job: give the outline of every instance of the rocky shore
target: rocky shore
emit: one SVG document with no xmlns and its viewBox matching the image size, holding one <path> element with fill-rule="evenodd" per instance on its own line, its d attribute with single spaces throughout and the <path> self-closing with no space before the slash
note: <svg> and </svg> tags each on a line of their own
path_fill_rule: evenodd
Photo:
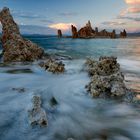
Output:
<svg viewBox="0 0 140 140">
<path fill-rule="evenodd" d="M 64 64 L 61 63 L 63 62 L 59 62 L 54 59 L 51 59 L 51 55 L 50 57 L 49 55 L 44 53 L 44 49 L 40 47 L 36 44 L 26 39 L 21 36 L 19 27 L 18 26 L 14 20 L 10 12 L 9 8 L 4 7 L 2 11 L 0 13 L 0 21 L 2 25 L 2 36 L 1 41 L 3 50 L 2 55 L 2 60 L 4 63 L 19 62 L 32 62 L 40 59 L 44 60 L 43 65 L 42 64 L 39 66 L 43 67 L 50 72 L 56 73 L 60 73 L 64 72 Z M 61 31 L 59 31 L 59 35 L 61 38 L 62 34 Z"/>
<path fill-rule="evenodd" d="M 91 81 L 87 87 L 87 88 L 90 93 L 92 97 L 112 98 L 118 98 L 124 96 L 126 93 L 126 88 L 124 82 L 124 77 L 120 70 L 120 66 L 117 62 L 117 58 L 113 57 L 101 57 L 100 56 L 99 61 L 91 60 L 93 59 L 88 59 L 86 63 L 87 67 L 88 67 L 87 70 L 91 78 Z"/>
<path fill-rule="evenodd" d="M 37 60 L 41 58 L 42 58 L 43 54 L 44 54 L 44 50 L 37 45 L 38 44 L 33 43 L 29 40 L 23 38 L 20 33 L 18 25 L 15 22 L 11 14 L 9 9 L 5 7 L 0 13 L 0 21 L 2 25 L 2 37 L 1 42 L 2 40 L 3 54 L 3 61 L 6 62 L 15 62 L 32 61 Z"/>
<path fill-rule="evenodd" d="M 90 94 L 92 98 L 105 99 L 110 99 L 125 103 L 136 105 L 140 106 L 139 105 L 140 102 L 139 97 L 139 93 L 127 88 L 125 84 L 125 79 L 123 74 L 121 71 L 119 63 L 117 62 L 117 58 L 115 57 L 100 57 L 98 61 L 90 58 L 88 58 L 85 64 L 86 70 L 87 71 L 89 75 L 91 80 L 87 86 L 86 84 L 86 88 L 87 90 Z"/>
<path fill-rule="evenodd" d="M 43 49 L 36 44 L 22 37 L 20 33 L 18 25 L 15 22 L 8 8 L 4 8 L 0 13 L 0 21 L 2 25 L 2 45 L 3 49 L 2 56 L 3 63 L 22 62 L 32 62 L 38 60 L 38 65 L 49 72 L 56 74 L 62 74 L 66 71 L 65 68 L 65 64 L 63 64 L 63 61 L 59 60 L 60 56 L 51 56 L 45 53 Z M 130 92 L 129 92 L 125 85 L 125 81 L 124 76 L 121 71 L 119 63 L 117 62 L 117 58 L 113 57 L 100 57 L 99 60 L 87 59 L 85 66 L 91 80 L 86 87 L 87 90 L 90 94 L 92 98 L 109 99 L 120 100 L 118 101 L 127 102 L 125 101 L 131 102 L 136 101 L 136 96 Z M 32 103 L 32 107 L 28 111 L 29 122 L 31 126 L 39 125 L 40 126 L 47 126 L 48 122 L 46 110 L 42 106 L 42 101 L 40 95 L 33 95 L 31 105 Z M 96 38 L 100 37 L 111 38 L 116 38 L 116 33 L 114 29 L 112 32 L 108 32 L 105 30 L 99 32 L 97 27 L 94 31 L 89 20 L 86 26 L 82 28 L 78 31 L 76 27 L 72 25 L 72 38 Z M 13 90 L 21 93 L 25 93 L 25 88 L 13 88 Z M 51 100 L 52 105 L 57 105 L 60 103 L 53 97 Z M 120 34 L 120 37 L 125 38 L 127 34 L 125 30 Z M 100 133 L 104 140 L 108 137 L 104 133 Z M 58 37 L 61 38 L 62 34 L 61 30 L 58 30 Z M 131 96 L 132 98 L 127 100 Z M 70 137 L 69 140 L 73 140 Z"/>
</svg>

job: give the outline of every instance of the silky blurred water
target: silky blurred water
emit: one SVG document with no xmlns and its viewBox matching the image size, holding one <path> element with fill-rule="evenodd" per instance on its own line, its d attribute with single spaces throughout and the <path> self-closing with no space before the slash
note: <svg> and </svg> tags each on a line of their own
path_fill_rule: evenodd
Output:
<svg viewBox="0 0 140 140">
<path fill-rule="evenodd" d="M 126 39 L 112 39 L 114 40 L 106 39 L 88 39 L 90 40 L 78 39 L 74 40 L 69 38 L 57 39 L 56 37 L 40 36 L 25 36 L 28 38 L 37 43 L 44 48 L 47 53 L 54 54 L 68 55 L 74 58 L 71 60 L 65 60 L 66 71 L 64 74 L 54 75 L 39 67 L 36 63 L 24 65 L 16 64 L 18 65 L 0 65 L 0 140 L 67 140 L 68 138 L 72 138 L 76 140 L 98 140 L 105 140 L 104 135 L 106 135 L 108 140 L 140 140 L 140 114 L 138 108 L 122 103 L 116 103 L 112 101 L 107 101 L 96 99 L 92 99 L 85 89 L 85 86 L 90 80 L 87 73 L 83 70 L 85 59 L 88 57 L 92 57 L 96 59 L 104 55 L 117 57 L 125 77 L 127 87 L 136 91 L 140 91 L 140 38 Z M 48 127 L 37 127 L 39 126 L 32 127 L 30 126 L 27 112 L 31 105 L 31 100 L 34 94 L 40 95 L 42 100 L 42 107 L 46 110 L 48 122 Z M 50 101 L 52 97 L 55 97 L 58 102 L 57 106 L 51 107 Z M 24 88 L 25 92 L 21 92 L 12 89 Z"/>
</svg>

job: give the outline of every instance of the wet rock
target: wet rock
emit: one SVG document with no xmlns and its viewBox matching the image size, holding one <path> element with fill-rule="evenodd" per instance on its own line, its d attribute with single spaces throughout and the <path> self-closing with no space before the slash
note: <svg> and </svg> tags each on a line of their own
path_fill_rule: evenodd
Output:
<svg viewBox="0 0 140 140">
<path fill-rule="evenodd" d="M 88 72 L 91 77 L 91 81 L 86 87 L 92 96 L 93 97 L 110 98 L 118 98 L 123 97 L 126 93 L 126 88 L 124 82 L 124 77 L 122 73 L 120 71 L 120 66 L 117 62 L 117 58 L 113 57 L 101 57 L 100 56 L 99 61 L 91 60 L 93 59 L 88 59 L 86 63 Z"/>
<path fill-rule="evenodd" d="M 32 73 L 34 72 L 30 69 L 28 68 L 24 68 L 22 69 L 13 69 L 5 71 L 6 73 L 13 74 L 18 74 L 25 73 L 30 74 L 28 73 Z"/>
<path fill-rule="evenodd" d="M 69 138 L 66 140 L 75 140 L 73 138 Z"/>
<path fill-rule="evenodd" d="M 55 60 L 49 59 L 39 64 L 41 67 L 45 68 L 45 70 L 46 70 L 53 73 L 57 74 L 62 73 L 64 73 L 65 69 L 64 65 L 65 66 L 62 62 L 63 61 L 58 62 Z"/>
<path fill-rule="evenodd" d="M 25 88 L 12 88 L 13 91 L 16 91 L 20 93 L 24 93 L 26 91 Z"/>
<path fill-rule="evenodd" d="M 18 25 L 15 22 L 11 14 L 9 9 L 5 7 L 0 13 L 0 21 L 2 25 L 2 38 L 3 56 L 3 61 L 6 62 L 16 62 L 33 61 L 42 58 L 43 54 L 44 54 L 44 50 L 36 45 L 38 44 L 33 43 L 29 40 L 23 38 L 20 33 Z"/>
<path fill-rule="evenodd" d="M 56 97 L 52 97 L 50 101 L 51 106 L 55 106 L 59 104 L 58 103 L 56 99 L 54 98 Z"/>
<path fill-rule="evenodd" d="M 78 34 L 77 29 L 75 26 L 71 25 L 72 34 L 72 38 L 78 38 Z"/>
<path fill-rule="evenodd" d="M 60 30 L 58 30 L 58 38 L 62 38 L 62 31 Z"/>
<path fill-rule="evenodd" d="M 32 126 L 37 125 L 42 126 L 40 127 L 45 126 L 47 125 L 47 119 L 45 110 L 41 107 L 41 100 L 40 96 L 34 95 L 32 99 L 32 109 L 28 110 L 28 114 L 30 123 Z"/>
<path fill-rule="evenodd" d="M 104 76 L 112 74 L 118 72 L 120 70 L 120 66 L 117 62 L 117 58 L 113 57 L 101 57 L 100 56 L 99 61 L 96 61 L 89 58 L 88 60 L 87 58 L 86 64 L 88 67 L 88 72 L 90 76 L 97 75 L 97 74 L 100 75 L 104 75 Z"/>
</svg>

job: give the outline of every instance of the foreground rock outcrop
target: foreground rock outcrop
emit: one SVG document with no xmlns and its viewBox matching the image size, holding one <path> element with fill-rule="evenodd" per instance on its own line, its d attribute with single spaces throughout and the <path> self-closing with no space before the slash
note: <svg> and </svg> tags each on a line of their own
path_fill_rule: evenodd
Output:
<svg viewBox="0 0 140 140">
<path fill-rule="evenodd" d="M 45 69 L 46 70 L 55 74 L 57 74 L 64 73 L 65 69 L 65 65 L 61 62 L 63 61 L 58 61 L 51 59 L 49 59 L 45 61 L 40 63 L 39 65 Z"/>
<path fill-rule="evenodd" d="M 9 9 L 5 7 L 0 13 L 0 21 L 2 25 L 2 37 L 1 42 L 2 40 L 3 54 L 3 61 L 6 62 L 18 62 L 29 61 L 33 61 L 42 58 L 43 54 L 44 54 L 44 50 L 42 48 L 38 47 L 38 45 L 34 43 L 29 40 L 23 38 L 20 33 L 18 25 L 15 22 L 11 14 Z"/>
<path fill-rule="evenodd" d="M 117 62 L 117 58 L 113 57 L 101 57 L 100 56 L 99 61 L 91 60 L 93 59 L 88 59 L 86 63 L 87 69 L 88 72 L 91 77 L 91 81 L 86 87 L 90 93 L 92 97 L 109 98 L 119 98 L 123 97 L 126 93 L 126 88 L 124 82 L 124 77 L 122 73 L 120 71 L 120 66 Z"/>
<path fill-rule="evenodd" d="M 29 110 L 28 111 L 29 120 L 31 125 L 34 126 L 34 125 L 45 126 L 47 125 L 47 119 L 45 110 L 41 107 L 41 100 L 40 96 L 34 95 L 32 99 L 32 108 Z"/>
</svg>

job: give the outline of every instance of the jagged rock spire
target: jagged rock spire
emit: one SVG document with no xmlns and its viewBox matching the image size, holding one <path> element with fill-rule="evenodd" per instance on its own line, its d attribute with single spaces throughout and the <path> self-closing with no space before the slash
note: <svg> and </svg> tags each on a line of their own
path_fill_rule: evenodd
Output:
<svg viewBox="0 0 140 140">
<path fill-rule="evenodd" d="M 6 62 L 14 62 L 29 61 L 33 61 L 37 59 L 40 59 L 43 55 L 44 51 L 43 49 L 38 47 L 37 44 L 33 43 L 29 40 L 25 39 L 21 36 L 20 31 L 18 26 L 14 20 L 10 12 L 9 8 L 5 7 L 0 12 L 0 21 L 2 25 L 2 38 L 3 56 L 3 61 Z"/>
</svg>

